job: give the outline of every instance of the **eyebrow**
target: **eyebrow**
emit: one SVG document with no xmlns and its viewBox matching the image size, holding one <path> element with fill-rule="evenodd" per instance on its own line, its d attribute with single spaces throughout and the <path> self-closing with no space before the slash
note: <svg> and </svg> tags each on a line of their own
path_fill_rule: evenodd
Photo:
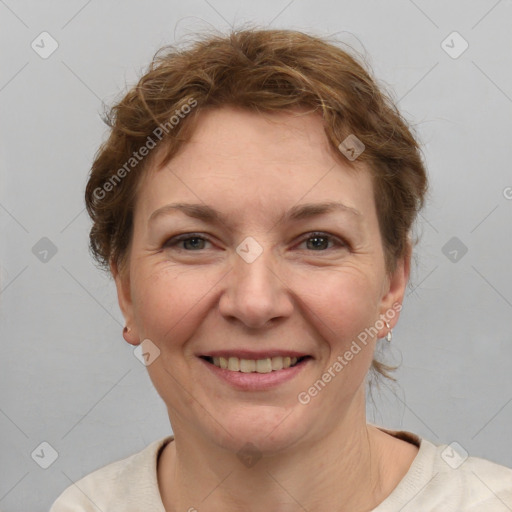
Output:
<svg viewBox="0 0 512 512">
<path fill-rule="evenodd" d="M 156 218 L 176 212 L 181 212 L 190 217 L 198 219 L 208 223 L 219 224 L 228 224 L 227 219 L 221 213 L 207 205 L 190 203 L 173 203 L 164 206 L 154 211 L 150 216 L 148 220 L 148 224 L 154 221 Z M 337 211 L 349 213 L 359 218 L 363 216 L 359 211 L 342 203 L 330 201 L 332 202 L 312 203 L 302 204 L 294 206 L 280 218 L 278 222 L 285 222 L 302 220 Z"/>
</svg>

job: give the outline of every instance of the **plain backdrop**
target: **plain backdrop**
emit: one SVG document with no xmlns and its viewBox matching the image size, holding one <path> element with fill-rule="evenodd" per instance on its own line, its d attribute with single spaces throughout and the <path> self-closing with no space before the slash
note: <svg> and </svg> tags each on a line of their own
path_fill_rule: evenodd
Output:
<svg viewBox="0 0 512 512">
<path fill-rule="evenodd" d="M 416 229 L 421 238 L 402 315 L 391 345 L 381 353 L 389 362 L 401 362 L 397 385 L 384 384 L 368 405 L 368 421 L 385 426 L 412 431 L 438 444 L 457 442 L 469 453 L 512 467 L 512 371 L 512 273 L 511 268 L 512 238 L 512 143 L 512 0 L 443 1 L 271 0 L 244 2 L 231 0 L 61 1 L 0 0 L 0 147 L 1 169 L 0 222 L 0 343 L 0 509 L 5 512 L 46 511 L 62 490 L 92 470 L 141 450 L 152 441 L 171 433 L 166 410 L 142 365 L 122 337 L 123 322 L 112 281 L 95 267 L 87 248 L 90 223 L 84 208 L 83 192 L 94 153 L 108 131 L 101 119 L 102 110 L 139 78 L 156 50 L 163 45 L 192 38 L 195 32 L 213 27 L 224 32 L 248 22 L 262 27 L 293 28 L 320 35 L 333 35 L 364 55 L 383 86 L 387 87 L 420 138 L 431 181 L 431 194 Z"/>
</svg>

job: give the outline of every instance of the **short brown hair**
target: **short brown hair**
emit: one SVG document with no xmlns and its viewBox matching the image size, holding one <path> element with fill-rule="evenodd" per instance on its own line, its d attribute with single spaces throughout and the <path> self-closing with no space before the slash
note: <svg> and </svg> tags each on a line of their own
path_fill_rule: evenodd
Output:
<svg viewBox="0 0 512 512">
<path fill-rule="evenodd" d="M 109 269 L 111 261 L 121 269 L 127 261 L 132 236 L 134 206 L 143 171 L 152 164 L 157 153 L 162 157 L 159 166 L 167 163 L 191 136 L 197 115 L 201 110 L 229 106 L 260 112 L 294 111 L 298 108 L 320 113 L 323 117 L 325 132 L 333 148 L 346 163 L 352 164 L 337 148 L 348 135 L 355 135 L 366 147 L 356 160 L 366 163 L 372 175 L 375 198 L 387 269 L 392 272 L 398 259 L 409 250 L 408 238 L 414 221 L 423 204 L 427 186 L 427 178 L 417 141 L 389 95 L 383 92 L 371 75 L 356 58 L 327 39 L 291 30 L 236 29 L 227 35 L 204 35 L 184 50 L 168 45 L 157 52 L 144 75 L 106 115 L 106 121 L 111 130 L 107 141 L 103 143 L 95 156 L 85 193 L 86 208 L 93 222 L 90 234 L 90 250 L 102 269 Z M 150 138 L 159 148 L 140 161 L 132 156 L 149 143 Z M 170 119 L 180 113 L 194 101 L 193 111 L 171 127 Z M 385 370 L 391 368 L 374 360 L 373 367 L 387 377 Z M 134 172 L 127 168 L 127 162 L 138 171 Z"/>
</svg>

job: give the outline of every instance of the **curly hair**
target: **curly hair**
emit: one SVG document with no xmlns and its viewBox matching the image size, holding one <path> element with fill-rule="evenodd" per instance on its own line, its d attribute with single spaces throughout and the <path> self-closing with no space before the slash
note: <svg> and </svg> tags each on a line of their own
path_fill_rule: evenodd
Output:
<svg viewBox="0 0 512 512">
<path fill-rule="evenodd" d="M 340 150 L 340 144 L 351 134 L 364 144 L 364 150 L 357 158 L 357 162 L 365 162 L 371 174 L 387 270 L 391 272 L 410 248 L 409 237 L 415 219 L 423 204 L 428 185 L 419 145 L 409 125 L 399 112 L 394 102 L 357 58 L 327 39 L 292 30 L 236 29 L 227 35 L 211 34 L 200 36 L 187 47 L 165 46 L 157 52 L 144 75 L 105 116 L 110 129 L 109 136 L 96 153 L 85 192 L 86 208 L 93 222 L 90 234 L 90 250 L 100 267 L 108 271 L 113 261 L 121 271 L 127 262 L 132 235 L 134 207 L 144 171 L 153 165 L 157 154 L 164 166 L 191 137 L 199 113 L 203 110 L 228 106 L 268 113 L 301 109 L 319 113 L 323 119 L 324 129 L 332 149 L 349 165 L 354 165 Z M 379 373 L 394 380 L 387 372 L 393 368 L 374 360 L 372 366 Z"/>
</svg>

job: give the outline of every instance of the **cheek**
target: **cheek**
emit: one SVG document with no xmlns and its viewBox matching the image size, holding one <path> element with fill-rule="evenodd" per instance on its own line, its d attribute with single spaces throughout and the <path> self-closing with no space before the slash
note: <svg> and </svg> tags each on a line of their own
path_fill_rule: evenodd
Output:
<svg viewBox="0 0 512 512">
<path fill-rule="evenodd" d="M 368 328 L 372 326 L 378 317 L 378 306 L 376 282 L 371 273 L 366 273 L 354 268 L 346 268 L 339 272 L 332 272 L 324 284 L 323 293 L 310 302 L 312 313 L 310 321 L 321 340 L 323 351 L 322 377 L 334 382 L 329 387 L 330 391 L 323 395 L 323 399 L 317 402 L 319 406 L 326 401 L 339 404 L 348 399 L 361 385 L 370 367 L 374 354 L 375 340 L 368 333 Z"/>
<path fill-rule="evenodd" d="M 304 271 L 287 267 L 280 277 L 285 284 L 277 293 L 288 294 L 288 299 L 297 303 L 291 318 L 287 319 L 291 328 L 305 322 L 305 329 L 321 340 L 320 344 L 332 352 L 334 357 L 343 352 L 360 333 L 375 322 L 377 313 L 376 277 L 368 269 L 347 265 L 335 270 L 327 268 Z M 136 319 L 141 339 L 149 338 L 161 348 L 165 346 L 168 351 L 178 348 L 198 330 L 211 314 L 222 294 L 226 292 L 221 277 L 227 273 L 219 268 L 188 268 L 163 267 L 143 269 L 134 279 L 133 286 Z"/>
<path fill-rule="evenodd" d="M 315 324 L 323 328 L 322 334 L 325 339 L 332 340 L 333 344 L 344 345 L 366 328 L 375 322 L 378 309 L 377 289 L 375 285 L 375 281 L 370 274 L 366 274 L 355 268 L 347 268 L 334 272 L 329 272 L 321 279 L 315 280 L 321 289 L 321 293 L 310 295 L 309 307 L 318 319 Z"/>
<path fill-rule="evenodd" d="M 136 320 L 141 337 L 148 338 L 161 347 L 164 343 L 168 346 L 172 346 L 174 340 L 177 345 L 180 341 L 188 338 L 199 321 L 198 317 L 208 300 L 209 293 L 214 293 L 215 284 L 219 281 L 218 275 L 211 272 L 200 272 L 196 269 L 178 270 L 174 267 L 168 268 L 163 267 L 156 269 L 143 269 L 135 280 L 133 290 Z"/>
</svg>

